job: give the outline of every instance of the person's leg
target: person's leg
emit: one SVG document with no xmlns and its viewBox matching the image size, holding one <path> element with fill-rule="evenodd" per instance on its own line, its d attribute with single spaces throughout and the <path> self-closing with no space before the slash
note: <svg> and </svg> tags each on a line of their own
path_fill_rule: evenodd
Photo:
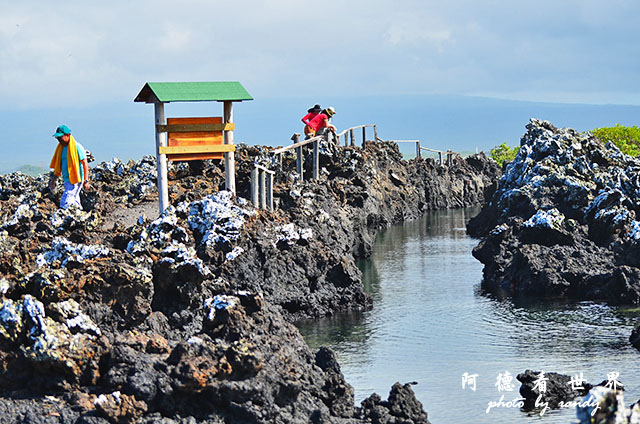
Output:
<svg viewBox="0 0 640 424">
<path fill-rule="evenodd" d="M 72 206 L 76 206 L 82 209 L 80 198 L 80 191 L 82 187 L 82 183 L 73 184 L 65 181 L 64 186 L 65 189 L 60 201 L 60 208 L 66 209 Z"/>
</svg>

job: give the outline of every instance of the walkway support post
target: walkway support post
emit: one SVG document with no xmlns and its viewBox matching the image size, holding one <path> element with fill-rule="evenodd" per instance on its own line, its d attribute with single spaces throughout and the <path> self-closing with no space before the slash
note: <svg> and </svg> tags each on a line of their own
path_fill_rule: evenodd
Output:
<svg viewBox="0 0 640 424">
<path fill-rule="evenodd" d="M 273 198 L 273 175 L 272 173 L 268 173 L 263 171 L 264 174 L 266 174 L 266 201 L 265 208 L 266 208 L 270 211 L 274 211 Z"/>
<path fill-rule="evenodd" d="M 266 202 L 266 173 L 262 170 L 260 170 L 259 175 L 259 208 L 264 209 Z"/>
<path fill-rule="evenodd" d="M 421 153 L 420 144 L 420 140 L 416 141 L 416 156 L 417 158 L 421 158 Z"/>
<path fill-rule="evenodd" d="M 296 148 L 296 169 L 299 176 L 300 181 L 303 181 L 304 178 L 303 173 L 304 158 L 303 157 L 303 146 L 300 146 Z"/>
<path fill-rule="evenodd" d="M 225 169 L 225 188 L 235 196 L 236 192 L 235 177 L 235 155 L 233 151 L 224 153 Z M 224 124 L 233 124 L 233 116 L 232 101 L 225 101 L 223 108 L 223 120 Z M 234 144 L 233 130 L 223 130 L 223 144 Z"/>
<path fill-rule="evenodd" d="M 159 102 L 155 102 L 154 106 L 156 129 L 155 128 L 156 142 L 157 176 L 157 185 L 159 201 L 159 212 L 162 213 L 169 205 L 167 167 L 167 158 L 165 154 L 160 154 L 160 146 L 167 146 L 167 133 L 158 131 L 157 125 L 166 125 L 165 118 L 164 103 Z"/>
<path fill-rule="evenodd" d="M 364 146 L 366 139 L 366 126 L 363 126 L 362 129 L 362 146 Z"/>
<path fill-rule="evenodd" d="M 259 189 L 258 184 L 259 176 L 259 172 L 258 168 L 254 168 L 251 172 L 251 201 L 254 206 L 254 207 L 259 208 L 258 200 L 259 198 Z"/>
<path fill-rule="evenodd" d="M 319 143 L 317 140 L 313 142 L 313 154 L 312 159 L 313 165 L 312 178 L 314 179 L 318 179 L 319 177 Z M 327 137 L 328 139 L 328 134 Z"/>
</svg>

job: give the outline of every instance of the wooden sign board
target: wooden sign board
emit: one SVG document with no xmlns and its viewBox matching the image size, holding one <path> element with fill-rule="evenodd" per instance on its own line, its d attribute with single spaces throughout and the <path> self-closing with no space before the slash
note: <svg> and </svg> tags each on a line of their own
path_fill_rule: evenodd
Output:
<svg viewBox="0 0 640 424">
<path fill-rule="evenodd" d="M 167 159 L 173 161 L 182 161 L 212 159 L 223 159 L 223 152 L 206 152 L 206 146 L 214 146 L 223 144 L 223 130 L 212 130 L 214 131 L 172 132 L 168 132 L 168 147 L 186 147 L 191 151 L 198 147 L 203 147 L 204 152 L 194 153 L 168 154 Z M 167 118 L 167 125 L 173 125 L 212 124 L 222 124 L 222 117 L 193 117 L 191 118 Z"/>
</svg>

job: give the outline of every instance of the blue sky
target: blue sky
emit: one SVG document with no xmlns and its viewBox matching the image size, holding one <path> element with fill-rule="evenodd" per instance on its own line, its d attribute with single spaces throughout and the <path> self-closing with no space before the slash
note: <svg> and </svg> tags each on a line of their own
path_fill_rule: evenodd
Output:
<svg viewBox="0 0 640 424">
<path fill-rule="evenodd" d="M 279 113 L 276 99 L 298 99 L 301 112 L 316 102 L 337 107 L 337 127 L 353 124 L 341 110 L 340 99 L 406 95 L 459 95 L 542 102 L 640 105 L 640 51 L 640 2 L 620 0 L 454 1 L 308 1 L 304 0 L 226 1 L 117 1 L 106 2 L 66 1 L 55 2 L 34 0 L 21 2 L 0 0 L 0 123 L 10 134 L 49 135 L 60 122 L 85 131 L 84 137 L 102 141 L 97 131 L 105 132 L 102 113 L 117 126 L 119 113 L 128 117 L 131 133 L 152 131 L 151 123 L 133 124 L 143 119 L 152 120 L 151 106 L 131 102 L 146 81 L 240 81 L 255 98 L 246 115 L 262 117 L 267 144 L 290 129 L 268 125 Z M 23 128 L 31 116 L 43 127 Z M 290 124 L 299 130 L 299 116 L 293 116 Z M 236 111 L 240 123 L 245 104 Z"/>
</svg>

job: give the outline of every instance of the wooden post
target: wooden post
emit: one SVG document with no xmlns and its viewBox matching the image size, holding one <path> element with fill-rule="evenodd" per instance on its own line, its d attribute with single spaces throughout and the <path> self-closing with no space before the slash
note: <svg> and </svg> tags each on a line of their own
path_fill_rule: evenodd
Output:
<svg viewBox="0 0 640 424">
<path fill-rule="evenodd" d="M 362 146 L 364 146 L 366 139 L 366 126 L 363 126 L 362 129 Z"/>
<path fill-rule="evenodd" d="M 259 200 L 260 208 L 264 210 L 266 203 L 266 175 L 265 177 L 266 172 L 260 168 L 259 173 Z"/>
<path fill-rule="evenodd" d="M 420 140 L 416 141 L 416 156 L 417 158 L 421 158 L 421 153 L 420 144 Z"/>
<path fill-rule="evenodd" d="M 303 181 L 303 168 L 304 164 L 303 151 L 303 146 L 301 146 L 296 148 L 296 157 L 297 155 L 296 162 L 296 168 L 300 178 L 300 181 Z"/>
<path fill-rule="evenodd" d="M 259 172 L 258 168 L 254 168 L 251 172 L 251 201 L 254 206 L 254 207 L 259 208 L 258 200 L 259 194 L 259 189 L 258 185 L 259 183 L 258 176 Z"/>
<path fill-rule="evenodd" d="M 156 137 L 157 178 L 157 185 L 159 201 L 159 210 L 161 214 L 169 205 L 167 167 L 167 159 L 165 154 L 160 154 L 159 151 L 160 146 L 167 146 L 167 132 L 159 132 L 156 127 L 155 133 Z M 156 125 L 165 125 L 164 103 L 154 103 L 155 121 Z"/>
<path fill-rule="evenodd" d="M 373 126 L 374 130 L 374 140 L 372 141 L 377 142 L 378 138 L 377 131 L 377 125 L 375 125 Z"/>
<path fill-rule="evenodd" d="M 313 155 L 312 160 L 313 164 L 312 165 L 313 169 L 312 178 L 314 179 L 318 179 L 319 177 L 319 151 L 318 149 L 319 141 L 317 140 L 313 142 Z"/>
<path fill-rule="evenodd" d="M 269 211 L 273 211 L 274 210 L 273 203 L 273 174 L 269 172 L 265 172 L 266 174 L 266 207 Z"/>
<path fill-rule="evenodd" d="M 352 128 L 350 131 L 350 145 L 353 146 L 355 145 L 355 138 L 354 131 Z"/>
<path fill-rule="evenodd" d="M 224 152 L 225 168 L 225 188 L 231 192 L 234 196 L 236 194 L 235 177 L 235 159 L 234 152 Z M 225 101 L 223 107 L 224 114 L 223 121 L 225 123 L 233 123 L 233 118 L 232 101 Z M 233 144 L 234 142 L 233 130 L 225 130 L 223 133 L 223 144 Z"/>
<path fill-rule="evenodd" d="M 439 158 L 439 164 L 441 167 L 443 163 L 442 158 L 442 152 L 440 152 L 442 151 L 438 152 Z"/>
</svg>

